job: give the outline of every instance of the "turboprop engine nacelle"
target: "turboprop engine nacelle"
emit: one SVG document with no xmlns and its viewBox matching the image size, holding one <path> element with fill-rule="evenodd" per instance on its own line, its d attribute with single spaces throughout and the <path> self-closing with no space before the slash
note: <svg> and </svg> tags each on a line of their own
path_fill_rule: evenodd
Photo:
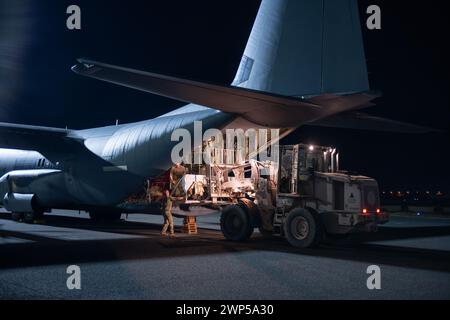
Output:
<svg viewBox="0 0 450 320">
<path fill-rule="evenodd" d="M 11 212 L 26 213 L 34 212 L 37 208 L 36 203 L 36 198 L 34 194 L 23 194 L 7 193 L 3 199 L 3 204 L 6 210 Z"/>
<path fill-rule="evenodd" d="M 57 170 L 19 170 L 7 173 L 0 178 L 0 203 L 6 206 L 5 200 L 10 198 L 12 203 L 17 203 L 17 201 L 21 203 L 24 201 L 23 197 L 10 197 L 10 195 L 18 194 L 19 195 L 33 195 L 34 198 L 36 192 L 31 190 L 36 188 L 31 188 L 32 185 L 39 182 L 42 179 L 49 176 L 61 173 L 61 171 Z"/>
</svg>

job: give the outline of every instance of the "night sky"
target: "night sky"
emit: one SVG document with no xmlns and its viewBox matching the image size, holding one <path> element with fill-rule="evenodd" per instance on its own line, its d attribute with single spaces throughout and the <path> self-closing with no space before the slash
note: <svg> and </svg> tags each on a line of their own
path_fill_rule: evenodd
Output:
<svg viewBox="0 0 450 320">
<path fill-rule="evenodd" d="M 76 76 L 69 70 L 79 56 L 110 63 L 145 70 L 215 83 L 229 84 L 233 79 L 258 9 L 259 0 L 195 1 L 168 0 L 162 1 L 108 1 L 0 0 L 0 122 L 8 122 L 80 129 L 114 124 L 117 118 L 122 123 L 150 119 L 183 105 L 178 102 Z M 383 14 L 383 28 L 380 32 L 363 29 L 371 88 L 383 92 L 384 96 L 377 101 L 377 106 L 366 111 L 372 114 L 444 130 L 443 134 L 411 135 L 317 128 L 302 128 L 286 141 L 333 145 L 341 149 L 342 167 L 377 178 L 384 190 L 450 190 L 449 147 L 449 53 L 447 48 L 449 21 L 444 1 L 434 1 L 417 5 L 404 1 L 360 1 L 361 17 L 365 20 L 365 10 L 369 4 L 379 4 Z M 66 27 L 66 8 L 73 3 L 82 8 L 82 31 L 69 31 Z"/>
</svg>

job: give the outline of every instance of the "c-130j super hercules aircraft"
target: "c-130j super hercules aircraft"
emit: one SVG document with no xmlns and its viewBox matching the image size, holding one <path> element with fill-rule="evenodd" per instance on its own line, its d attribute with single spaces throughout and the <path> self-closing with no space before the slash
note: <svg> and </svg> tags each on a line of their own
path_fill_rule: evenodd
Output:
<svg viewBox="0 0 450 320">
<path fill-rule="evenodd" d="M 424 132 L 424 128 L 374 117 L 355 112 L 371 105 L 377 95 L 370 92 L 357 2 L 353 0 L 263 0 L 235 79 L 231 86 L 213 85 L 115 66 L 80 58 L 72 70 L 80 75 L 186 102 L 188 105 L 154 119 L 137 123 L 83 130 L 70 130 L 0 123 L 0 151 L 0 203 L 17 219 L 24 214 L 31 220 L 53 209 L 68 209 L 89 211 L 92 217 L 117 219 L 119 205 L 131 195 L 139 192 L 147 179 L 161 175 L 172 166 L 171 151 L 176 143 L 171 141 L 171 133 L 180 127 L 193 132 L 194 122 L 201 121 L 205 130 L 212 128 L 269 128 L 294 129 L 305 125 L 412 132 Z"/>
</svg>

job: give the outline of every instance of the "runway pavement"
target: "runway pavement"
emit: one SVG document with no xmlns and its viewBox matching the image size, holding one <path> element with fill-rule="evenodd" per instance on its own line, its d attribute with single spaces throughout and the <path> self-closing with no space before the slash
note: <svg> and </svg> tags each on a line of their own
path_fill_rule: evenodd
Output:
<svg viewBox="0 0 450 320">
<path fill-rule="evenodd" d="M 28 225 L 11 221 L 8 214 L 0 212 L 0 299 L 289 299 L 450 299 L 450 220 L 440 219 L 396 217 L 377 234 L 330 242 L 316 249 L 300 250 L 292 248 L 282 239 L 263 239 L 257 232 L 247 244 L 226 242 L 219 231 L 218 214 L 200 219 L 200 234 L 196 236 L 177 235 L 176 239 L 162 238 L 159 234 L 162 217 L 135 215 L 117 224 L 95 225 L 83 214 L 58 211 L 46 218 L 45 225 Z M 65 284 L 69 276 L 66 272 L 69 265 L 78 265 L 81 269 L 81 290 L 69 290 Z M 366 272 L 370 264 L 381 267 L 381 290 L 368 290 L 366 283 L 369 276 Z"/>
</svg>

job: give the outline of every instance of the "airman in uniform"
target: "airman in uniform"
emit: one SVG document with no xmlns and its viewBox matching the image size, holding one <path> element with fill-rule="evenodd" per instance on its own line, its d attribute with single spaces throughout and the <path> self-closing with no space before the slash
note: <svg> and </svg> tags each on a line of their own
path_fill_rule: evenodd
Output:
<svg viewBox="0 0 450 320">
<path fill-rule="evenodd" d="M 162 231 L 162 236 L 167 236 L 167 231 L 169 230 L 169 235 L 172 239 L 174 236 L 174 225 L 172 212 L 173 204 L 173 199 L 171 196 L 171 192 L 168 190 L 166 190 L 164 196 L 163 203 L 164 223 Z"/>
</svg>

